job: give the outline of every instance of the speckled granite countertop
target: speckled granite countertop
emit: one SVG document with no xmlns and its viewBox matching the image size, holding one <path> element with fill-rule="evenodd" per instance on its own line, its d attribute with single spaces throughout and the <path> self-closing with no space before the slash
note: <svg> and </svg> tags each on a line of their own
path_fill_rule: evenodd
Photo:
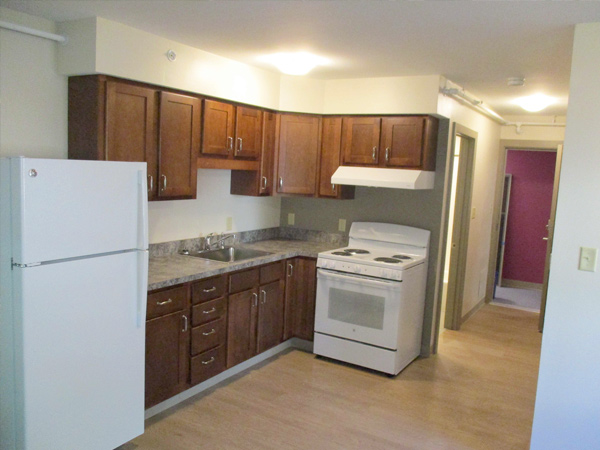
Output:
<svg viewBox="0 0 600 450">
<path fill-rule="evenodd" d="M 208 277 L 298 256 L 317 257 L 317 253 L 340 247 L 337 243 L 278 239 L 272 239 L 250 243 L 239 244 L 235 247 L 256 249 L 270 252 L 271 254 L 237 262 L 229 263 L 210 261 L 195 257 L 176 254 L 161 256 L 151 257 L 149 267 L 148 290 L 153 290 Z"/>
</svg>

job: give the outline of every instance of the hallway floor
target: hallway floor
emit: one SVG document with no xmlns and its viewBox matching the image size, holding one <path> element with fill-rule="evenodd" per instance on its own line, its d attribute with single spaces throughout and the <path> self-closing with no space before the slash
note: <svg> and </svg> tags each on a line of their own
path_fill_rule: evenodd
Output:
<svg viewBox="0 0 600 450">
<path fill-rule="evenodd" d="M 324 359 L 296 350 L 282 354 L 148 421 L 145 434 L 123 446 L 119 450 L 150 449 L 411 449 L 417 450 L 442 449 L 528 449 L 537 381 L 541 335 L 537 330 L 537 314 L 487 304 L 457 332 L 448 330 L 442 333 L 438 355 L 415 361 L 395 378 Z"/>
</svg>

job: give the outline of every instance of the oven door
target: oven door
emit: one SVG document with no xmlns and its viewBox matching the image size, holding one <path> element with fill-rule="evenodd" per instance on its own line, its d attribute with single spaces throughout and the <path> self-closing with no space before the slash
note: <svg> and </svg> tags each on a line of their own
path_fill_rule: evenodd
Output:
<svg viewBox="0 0 600 450">
<path fill-rule="evenodd" d="M 323 269 L 317 269 L 317 288 L 315 322 L 315 331 L 321 333 L 369 344 L 393 350 L 397 349 L 397 343 L 400 303 L 403 287 L 402 282 L 368 277 L 331 271 Z"/>
</svg>

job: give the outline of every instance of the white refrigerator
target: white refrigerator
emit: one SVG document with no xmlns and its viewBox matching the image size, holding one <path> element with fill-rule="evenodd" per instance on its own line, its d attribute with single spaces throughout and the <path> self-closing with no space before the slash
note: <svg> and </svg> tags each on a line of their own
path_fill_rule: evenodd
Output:
<svg viewBox="0 0 600 450">
<path fill-rule="evenodd" d="M 144 433 L 144 387 L 145 321 L 148 261 L 146 163 L 6 158 L 0 160 L 0 447 L 4 450 L 94 449 L 110 450 Z"/>
</svg>

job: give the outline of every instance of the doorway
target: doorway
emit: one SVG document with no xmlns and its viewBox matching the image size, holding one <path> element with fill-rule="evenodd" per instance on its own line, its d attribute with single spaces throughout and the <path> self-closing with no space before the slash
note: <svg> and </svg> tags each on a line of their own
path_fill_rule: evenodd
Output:
<svg viewBox="0 0 600 450">
<path fill-rule="evenodd" d="M 459 330 L 462 322 L 462 302 L 465 280 L 469 230 L 471 215 L 471 203 L 477 133 L 458 124 L 454 124 L 453 137 L 449 167 L 450 180 L 447 186 L 448 221 L 446 237 L 446 247 L 444 253 L 444 268 L 442 282 L 440 309 L 438 316 L 438 335 L 444 328 Z"/>
<path fill-rule="evenodd" d="M 495 304 L 540 312 L 540 332 L 543 326 L 543 320 L 551 254 L 553 227 L 562 152 L 562 146 L 559 142 L 503 141 L 495 207 L 488 278 L 488 291 L 485 299 Z M 506 178 L 511 175 L 510 192 L 507 192 Z"/>
</svg>

